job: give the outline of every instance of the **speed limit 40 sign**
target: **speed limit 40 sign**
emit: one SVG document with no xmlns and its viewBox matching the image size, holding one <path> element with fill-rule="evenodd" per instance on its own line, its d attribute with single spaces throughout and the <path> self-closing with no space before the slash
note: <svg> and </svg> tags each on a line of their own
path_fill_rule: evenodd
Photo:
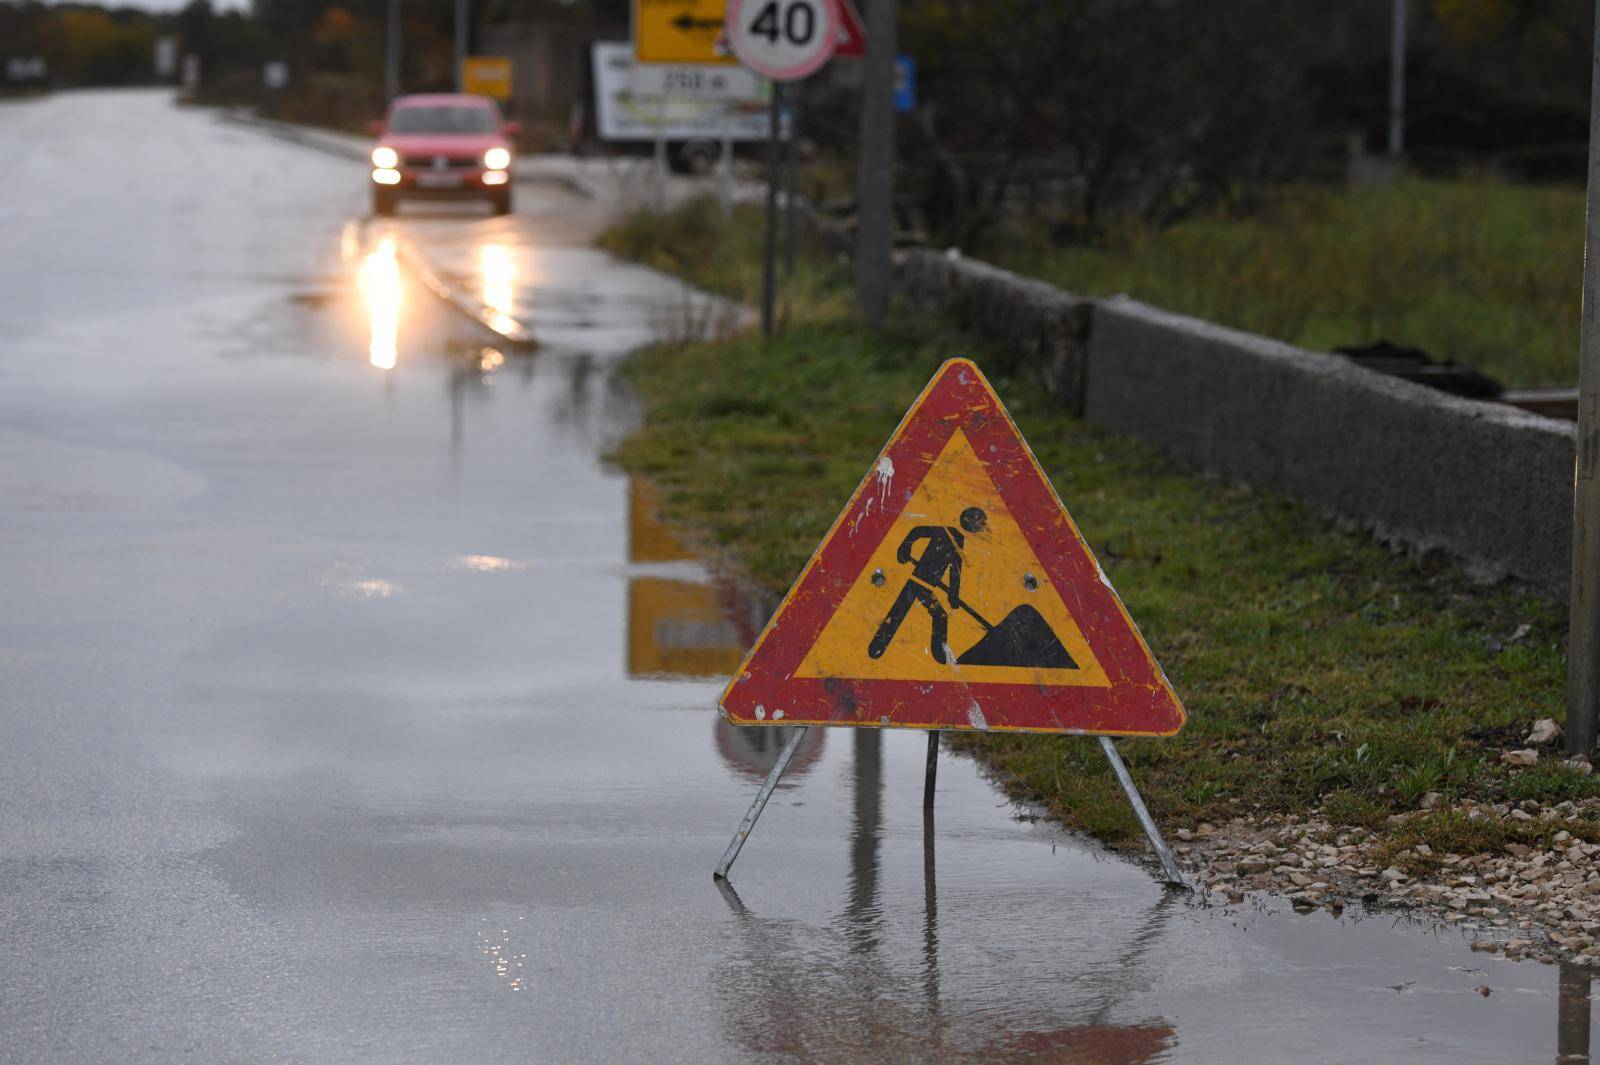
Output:
<svg viewBox="0 0 1600 1065">
<path fill-rule="evenodd" d="M 739 60 L 757 73 L 778 81 L 796 80 L 808 76 L 827 62 L 837 45 L 839 23 L 835 0 L 727 0 L 725 29 L 728 45 Z"/>
</svg>

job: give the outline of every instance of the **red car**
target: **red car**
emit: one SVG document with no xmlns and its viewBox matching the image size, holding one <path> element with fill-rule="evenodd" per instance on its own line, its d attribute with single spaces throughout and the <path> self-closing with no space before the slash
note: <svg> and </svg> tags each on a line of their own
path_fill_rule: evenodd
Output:
<svg viewBox="0 0 1600 1065">
<path fill-rule="evenodd" d="M 513 135 L 519 130 L 516 124 L 504 121 L 495 102 L 485 97 L 462 94 L 419 94 L 395 98 L 384 121 L 372 123 L 379 142 L 372 152 L 372 213 L 385 216 L 394 214 L 400 198 L 485 198 L 491 203 L 495 214 L 508 214 L 512 208 Z"/>
</svg>

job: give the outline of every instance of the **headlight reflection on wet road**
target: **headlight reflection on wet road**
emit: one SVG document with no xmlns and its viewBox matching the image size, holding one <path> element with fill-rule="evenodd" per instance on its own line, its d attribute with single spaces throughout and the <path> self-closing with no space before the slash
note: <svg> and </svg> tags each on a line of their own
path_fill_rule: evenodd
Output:
<svg viewBox="0 0 1600 1065">
<path fill-rule="evenodd" d="M 483 302 L 490 312 L 489 325 L 497 331 L 507 332 L 519 329 L 519 324 L 513 316 L 516 274 L 516 263 L 509 249 L 503 245 L 490 243 L 481 246 L 479 260 Z"/>
<path fill-rule="evenodd" d="M 400 308 L 400 276 L 394 237 L 386 236 L 380 239 L 375 249 L 367 254 L 360 269 L 358 284 L 367 302 L 370 328 L 369 354 L 371 365 L 385 370 L 394 369 L 397 359 L 397 339 Z"/>
</svg>

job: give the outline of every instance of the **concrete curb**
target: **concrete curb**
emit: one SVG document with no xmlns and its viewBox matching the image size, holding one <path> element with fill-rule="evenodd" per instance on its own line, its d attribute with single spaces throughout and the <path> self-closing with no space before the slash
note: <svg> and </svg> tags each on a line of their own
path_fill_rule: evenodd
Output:
<svg viewBox="0 0 1600 1065">
<path fill-rule="evenodd" d="M 408 269 L 436 296 L 508 344 L 523 349 L 537 347 L 537 342 L 531 327 L 510 315 L 497 311 L 449 280 L 448 275 L 415 242 L 401 233 L 395 232 L 397 259 Z"/>
</svg>

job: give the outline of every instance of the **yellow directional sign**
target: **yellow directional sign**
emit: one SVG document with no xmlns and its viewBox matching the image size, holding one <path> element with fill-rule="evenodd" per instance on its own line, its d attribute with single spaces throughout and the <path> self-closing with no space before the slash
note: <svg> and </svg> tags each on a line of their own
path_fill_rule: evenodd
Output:
<svg viewBox="0 0 1600 1065">
<path fill-rule="evenodd" d="M 462 78 L 462 91 L 470 94 L 486 96 L 502 101 L 510 100 L 512 93 L 512 63 L 508 56 L 470 56 L 463 59 Z"/>
<path fill-rule="evenodd" d="M 725 0 L 633 0 L 632 9 L 634 53 L 638 63 L 713 64 L 735 65 L 737 61 L 727 49 L 724 39 Z"/>
</svg>

